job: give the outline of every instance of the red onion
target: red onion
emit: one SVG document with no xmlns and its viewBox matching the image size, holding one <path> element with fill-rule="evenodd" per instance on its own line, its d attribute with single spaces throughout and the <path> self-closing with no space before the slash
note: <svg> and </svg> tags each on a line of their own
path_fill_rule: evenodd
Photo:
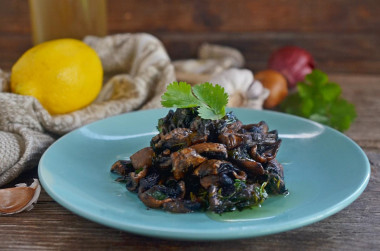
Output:
<svg viewBox="0 0 380 251">
<path fill-rule="evenodd" d="M 314 60 L 311 54 L 305 50 L 301 48 L 294 46 L 285 46 L 274 52 L 271 56 L 268 63 L 268 68 L 275 70 L 281 73 L 285 76 L 288 81 L 289 88 L 295 87 L 297 82 L 302 81 L 307 74 L 311 73 L 315 66 Z"/>
</svg>

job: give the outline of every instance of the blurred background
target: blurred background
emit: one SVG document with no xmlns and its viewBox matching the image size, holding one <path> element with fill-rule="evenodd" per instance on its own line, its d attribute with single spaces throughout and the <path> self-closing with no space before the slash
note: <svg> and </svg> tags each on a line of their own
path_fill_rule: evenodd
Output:
<svg viewBox="0 0 380 251">
<path fill-rule="evenodd" d="M 193 1 L 183 0 L 106 0 L 106 34 L 133 32 L 144 32 L 151 33 L 162 41 L 172 59 L 194 58 L 201 43 L 206 42 L 231 46 L 241 51 L 246 59 L 246 67 L 254 71 L 265 69 L 270 54 L 276 49 L 285 45 L 295 45 L 306 49 L 315 57 L 318 68 L 326 72 L 342 73 L 371 74 L 379 73 L 380 65 L 380 53 L 378 48 L 380 44 L 380 0 L 363 0 L 359 1 L 349 0 L 243 0 L 197 0 Z M 21 55 L 25 51 L 33 45 L 29 2 L 25 0 L 0 0 L 0 68 L 10 70 L 11 66 Z"/>
</svg>

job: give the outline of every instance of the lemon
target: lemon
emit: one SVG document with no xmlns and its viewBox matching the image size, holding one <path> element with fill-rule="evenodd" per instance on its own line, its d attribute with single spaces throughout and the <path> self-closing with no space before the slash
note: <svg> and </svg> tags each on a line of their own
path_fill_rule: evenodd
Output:
<svg viewBox="0 0 380 251">
<path fill-rule="evenodd" d="M 94 50 L 80 40 L 70 39 L 57 39 L 40 44 L 26 51 L 14 65 L 12 68 L 11 81 L 11 89 L 13 93 L 33 96 L 38 99 L 44 108 L 52 114 L 61 114 L 68 113 L 83 108 L 92 102 L 98 95 L 102 86 L 103 71 L 100 59 Z"/>
</svg>

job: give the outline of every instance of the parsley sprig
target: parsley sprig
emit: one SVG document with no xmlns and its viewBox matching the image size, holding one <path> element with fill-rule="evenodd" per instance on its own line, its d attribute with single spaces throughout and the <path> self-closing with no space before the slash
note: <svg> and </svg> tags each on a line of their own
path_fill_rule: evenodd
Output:
<svg viewBox="0 0 380 251">
<path fill-rule="evenodd" d="M 161 104 L 165 107 L 185 108 L 198 107 L 197 110 L 201 118 L 215 120 L 223 118 L 225 115 L 225 107 L 228 102 L 228 94 L 224 92 L 224 88 L 218 85 L 214 85 L 208 82 L 201 84 L 193 86 L 193 87 L 185 82 L 174 82 L 168 85 L 167 90 L 161 97 Z"/>
<path fill-rule="evenodd" d="M 299 82 L 297 85 L 298 92 L 291 95 L 282 103 L 282 109 L 287 113 L 289 113 L 304 117 L 330 126 L 340 131 L 344 131 L 348 129 L 353 121 L 356 117 L 356 113 L 354 105 L 341 97 L 341 87 L 336 83 L 330 82 L 326 74 L 319 70 L 314 70 L 306 76 L 304 82 Z"/>
</svg>

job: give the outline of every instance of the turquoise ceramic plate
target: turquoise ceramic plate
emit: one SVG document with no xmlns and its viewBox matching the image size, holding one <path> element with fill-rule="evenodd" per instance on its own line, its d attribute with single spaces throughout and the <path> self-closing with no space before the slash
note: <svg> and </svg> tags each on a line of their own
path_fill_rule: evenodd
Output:
<svg viewBox="0 0 380 251">
<path fill-rule="evenodd" d="M 362 193 L 368 182 L 370 174 L 369 160 L 359 146 L 347 137 L 332 129 L 304 119 L 280 113 L 242 109 L 234 109 L 235 113 L 243 123 L 256 123 L 264 119 L 271 129 L 277 129 L 283 141 L 277 158 L 285 167 L 285 181 L 290 193 L 287 197 L 281 196 L 273 197 L 263 203 L 262 207 L 221 216 L 205 213 L 173 214 L 159 210 L 147 209 L 134 193 L 128 192 L 123 184 L 114 181 L 116 176 L 110 173 L 110 166 L 117 160 L 127 158 L 136 151 L 149 145 L 150 140 L 156 133 L 156 126 L 158 118 L 166 116 L 168 109 L 135 112 L 113 117 L 87 125 L 66 135 L 53 144 L 44 154 L 39 164 L 39 175 L 42 185 L 50 196 L 67 209 L 83 217 L 107 226 L 143 235 L 166 238 L 198 240 L 222 240 L 265 235 L 289 230 L 319 221 L 337 212 L 350 204 Z"/>
</svg>

